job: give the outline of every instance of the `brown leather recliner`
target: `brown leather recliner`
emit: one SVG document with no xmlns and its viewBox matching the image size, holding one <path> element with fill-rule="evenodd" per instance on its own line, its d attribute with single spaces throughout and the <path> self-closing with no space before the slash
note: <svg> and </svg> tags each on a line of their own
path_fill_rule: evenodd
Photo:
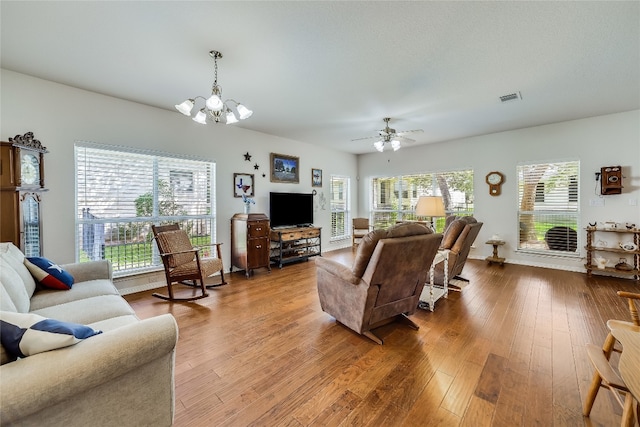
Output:
<svg viewBox="0 0 640 427">
<path fill-rule="evenodd" d="M 338 322 L 380 344 L 384 343 L 371 330 L 388 323 L 398 318 L 418 330 L 417 325 L 406 317 L 416 311 L 429 268 L 442 239 L 442 234 L 435 234 L 422 225 L 413 223 L 403 223 L 385 230 L 375 230 L 362 237 L 352 268 L 326 258 L 316 258 L 318 293 L 322 310 L 334 317 Z"/>
<path fill-rule="evenodd" d="M 448 225 L 444 233 L 440 249 L 449 249 L 450 251 L 448 260 L 449 270 L 448 276 L 449 280 L 455 278 L 467 280 L 459 277 L 467 260 L 471 247 L 479 233 L 483 223 L 478 221 L 472 216 L 457 217 L 450 221 L 447 217 Z M 444 285 L 444 263 L 439 263 L 435 268 L 435 285 Z M 454 286 L 449 289 L 456 289 Z"/>
</svg>

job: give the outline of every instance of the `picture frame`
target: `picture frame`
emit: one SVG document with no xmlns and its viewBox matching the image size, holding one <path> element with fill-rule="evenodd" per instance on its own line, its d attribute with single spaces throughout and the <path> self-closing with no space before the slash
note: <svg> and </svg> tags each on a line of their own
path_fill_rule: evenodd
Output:
<svg viewBox="0 0 640 427">
<path fill-rule="evenodd" d="M 285 155 L 274 153 L 270 153 L 270 182 L 291 183 L 299 183 L 299 157 Z"/>
<path fill-rule="evenodd" d="M 320 169 L 313 168 L 311 169 L 312 177 L 312 187 L 322 187 L 322 170 Z"/>
<path fill-rule="evenodd" d="M 240 198 L 244 196 L 251 197 L 255 196 L 254 185 L 254 174 L 234 173 L 233 183 L 234 185 L 233 192 L 234 190 L 234 197 Z"/>
</svg>

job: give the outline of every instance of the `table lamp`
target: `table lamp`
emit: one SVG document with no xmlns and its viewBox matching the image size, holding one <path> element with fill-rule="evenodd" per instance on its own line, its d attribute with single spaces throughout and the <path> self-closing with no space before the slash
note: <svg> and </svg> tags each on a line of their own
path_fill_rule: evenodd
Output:
<svg viewBox="0 0 640 427">
<path fill-rule="evenodd" d="M 436 230 L 434 218 L 437 217 L 442 217 L 446 216 L 443 200 L 441 196 L 420 196 L 417 203 L 415 211 L 415 216 L 424 216 L 431 217 L 432 224 L 432 228 L 435 233 L 435 229 Z"/>
</svg>

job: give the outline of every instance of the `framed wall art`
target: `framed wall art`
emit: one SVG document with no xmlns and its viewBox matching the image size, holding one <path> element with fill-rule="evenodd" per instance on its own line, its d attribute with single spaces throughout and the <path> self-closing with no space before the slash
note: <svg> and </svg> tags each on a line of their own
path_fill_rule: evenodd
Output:
<svg viewBox="0 0 640 427">
<path fill-rule="evenodd" d="M 299 183 L 299 158 L 297 157 L 273 153 L 271 153 L 270 158 L 271 182 L 292 183 Z"/>
<path fill-rule="evenodd" d="M 316 169 L 312 168 L 312 187 L 322 187 L 322 170 L 320 169 Z"/>
<path fill-rule="evenodd" d="M 234 197 L 244 197 L 242 196 L 252 197 L 255 195 L 254 188 L 254 174 L 234 173 L 234 180 L 233 178 L 234 186 Z"/>
</svg>

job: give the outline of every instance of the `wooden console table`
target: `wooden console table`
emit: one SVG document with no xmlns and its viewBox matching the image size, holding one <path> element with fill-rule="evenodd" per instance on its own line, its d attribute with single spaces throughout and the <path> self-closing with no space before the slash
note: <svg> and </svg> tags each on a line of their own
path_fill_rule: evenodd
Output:
<svg viewBox="0 0 640 427">
<path fill-rule="evenodd" d="M 487 257 L 486 259 L 489 263 L 490 264 L 494 262 L 501 264 L 499 265 L 504 265 L 505 258 L 501 257 L 499 257 L 498 252 L 498 247 L 504 245 L 506 241 L 498 240 L 489 240 L 485 243 L 493 246 L 493 251 L 492 256 Z"/>
<path fill-rule="evenodd" d="M 308 260 L 308 258 L 321 255 L 321 227 L 290 227 L 292 228 L 272 229 L 270 235 L 271 244 L 270 251 L 270 257 L 272 262 L 276 264 L 281 268 L 285 264 L 302 260 Z"/>
</svg>

